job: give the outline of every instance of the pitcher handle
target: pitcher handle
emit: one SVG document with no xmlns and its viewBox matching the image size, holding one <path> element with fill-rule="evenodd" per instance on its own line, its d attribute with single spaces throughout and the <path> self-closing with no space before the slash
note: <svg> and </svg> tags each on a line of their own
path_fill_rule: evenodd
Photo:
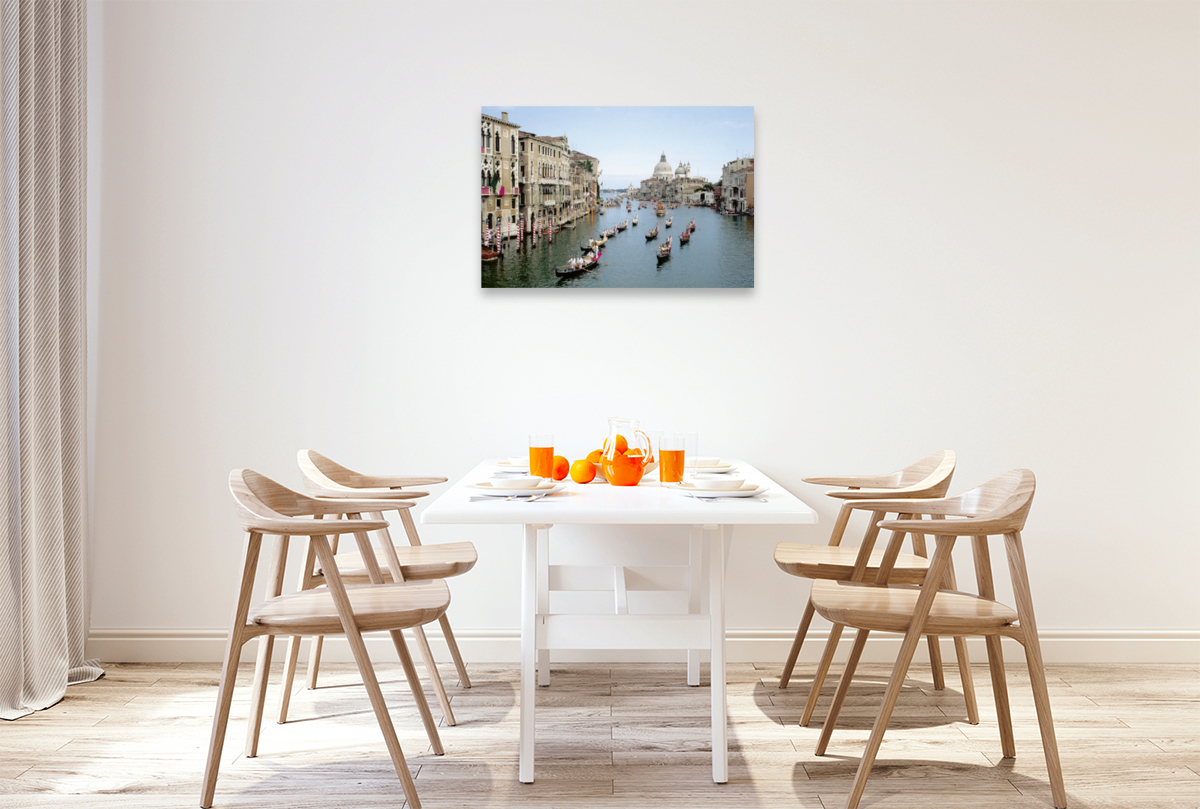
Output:
<svg viewBox="0 0 1200 809">
<path fill-rule="evenodd" d="M 635 435 L 641 435 L 644 440 L 645 440 L 647 448 L 646 455 L 646 462 L 647 464 L 655 462 L 654 449 L 653 443 L 645 432 L 639 429 L 635 431 Z"/>
</svg>

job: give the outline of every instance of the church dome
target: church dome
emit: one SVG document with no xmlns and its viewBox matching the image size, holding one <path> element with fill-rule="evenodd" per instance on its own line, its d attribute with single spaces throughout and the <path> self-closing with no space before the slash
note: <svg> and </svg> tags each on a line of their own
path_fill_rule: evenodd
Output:
<svg viewBox="0 0 1200 809">
<path fill-rule="evenodd" d="M 685 168 L 684 164 L 681 162 L 673 174 L 677 177 L 686 177 L 689 173 L 687 168 Z"/>
<path fill-rule="evenodd" d="M 660 160 L 653 170 L 653 177 L 658 178 L 660 177 L 671 178 L 675 175 L 671 167 L 667 161 L 664 152 L 661 157 Z"/>
</svg>

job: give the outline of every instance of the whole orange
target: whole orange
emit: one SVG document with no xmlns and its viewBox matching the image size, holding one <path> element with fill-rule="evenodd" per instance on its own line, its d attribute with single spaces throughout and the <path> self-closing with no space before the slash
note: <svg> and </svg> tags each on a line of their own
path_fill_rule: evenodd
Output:
<svg viewBox="0 0 1200 809">
<path fill-rule="evenodd" d="M 596 468 L 595 463 L 585 459 L 576 461 L 571 466 L 570 471 L 570 475 L 573 481 L 577 483 L 588 483 L 595 479 L 596 475 Z"/>
<path fill-rule="evenodd" d="M 627 453 L 628 448 L 628 443 L 625 437 L 619 434 L 616 437 L 615 448 L 618 455 Z M 602 452 L 607 454 L 608 446 L 608 439 L 604 440 Z"/>
<path fill-rule="evenodd" d="M 602 458 L 603 450 L 598 449 L 592 451 L 586 456 L 586 460 L 594 464 L 600 463 Z"/>
<path fill-rule="evenodd" d="M 552 476 L 554 480 L 563 480 L 568 475 L 570 464 L 568 460 L 563 456 L 555 455 L 552 460 Z"/>
</svg>

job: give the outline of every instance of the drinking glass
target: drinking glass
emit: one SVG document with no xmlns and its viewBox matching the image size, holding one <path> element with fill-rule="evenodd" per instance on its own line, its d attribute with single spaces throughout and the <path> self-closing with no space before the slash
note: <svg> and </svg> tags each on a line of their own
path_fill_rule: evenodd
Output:
<svg viewBox="0 0 1200 809">
<path fill-rule="evenodd" d="M 686 453 L 686 433 L 668 432 L 662 434 L 659 440 L 659 448 L 658 457 L 660 482 L 667 483 L 682 483 Z"/>
<path fill-rule="evenodd" d="M 529 434 L 529 449 L 530 475 L 546 478 L 551 478 L 553 474 L 553 458 L 554 454 L 552 434 Z"/>
</svg>

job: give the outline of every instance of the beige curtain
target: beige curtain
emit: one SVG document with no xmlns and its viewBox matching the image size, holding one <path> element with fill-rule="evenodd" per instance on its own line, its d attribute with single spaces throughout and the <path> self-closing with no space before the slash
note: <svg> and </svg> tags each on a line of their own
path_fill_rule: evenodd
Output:
<svg viewBox="0 0 1200 809">
<path fill-rule="evenodd" d="M 13 719 L 62 700 L 67 684 L 95 679 L 104 673 L 94 662 L 83 660 L 87 629 L 85 381 L 86 377 L 85 287 L 86 73 L 85 10 L 84 0 L 0 0 L 0 62 L 2 177 L 2 277 L 3 310 L 0 314 L 0 369 L 4 382 L 0 427 L 0 522 L 6 534 L 0 548 L 0 718 Z"/>
</svg>

